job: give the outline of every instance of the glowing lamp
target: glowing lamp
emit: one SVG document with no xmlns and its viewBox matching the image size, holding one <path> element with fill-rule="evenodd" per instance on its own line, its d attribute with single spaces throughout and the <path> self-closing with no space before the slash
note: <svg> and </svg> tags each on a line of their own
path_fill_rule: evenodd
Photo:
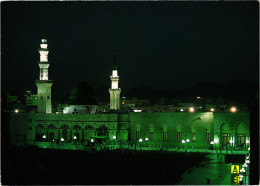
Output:
<svg viewBox="0 0 260 186">
<path fill-rule="evenodd" d="M 77 136 L 72 137 L 76 140 L 77 138 Z"/>
<path fill-rule="evenodd" d="M 220 141 L 218 139 L 214 139 L 214 143 L 218 143 Z"/>
<path fill-rule="evenodd" d="M 43 135 L 42 138 L 46 139 L 46 135 Z"/>
<path fill-rule="evenodd" d="M 63 142 L 64 140 L 64 138 L 59 139 Z"/>
<path fill-rule="evenodd" d="M 91 139 L 91 142 L 94 142 L 94 139 Z"/>
<path fill-rule="evenodd" d="M 190 142 L 190 139 L 187 139 L 186 142 Z"/>
<path fill-rule="evenodd" d="M 139 142 L 142 142 L 143 141 L 141 137 L 139 140 Z"/>
<path fill-rule="evenodd" d="M 213 145 L 214 143 L 214 141 L 211 141 L 210 144 Z"/>
<path fill-rule="evenodd" d="M 18 113 L 20 111 L 17 109 L 15 109 L 15 113 Z"/>
<path fill-rule="evenodd" d="M 185 142 L 185 140 L 182 140 L 183 145 Z"/>
<path fill-rule="evenodd" d="M 194 107 L 190 107 L 189 110 L 189 112 L 194 112 L 195 110 L 195 108 Z"/>
<path fill-rule="evenodd" d="M 115 140 L 116 138 L 116 136 L 111 137 Z"/>
<path fill-rule="evenodd" d="M 214 108 L 209 109 L 212 111 L 210 112 L 214 112 Z"/>
<path fill-rule="evenodd" d="M 235 107 L 231 107 L 230 110 L 233 114 L 234 113 L 237 111 L 237 108 Z"/>
<path fill-rule="evenodd" d="M 184 109 L 180 109 L 181 112 L 184 112 Z"/>
<path fill-rule="evenodd" d="M 150 140 L 146 137 L 145 140 L 146 141 Z"/>
</svg>

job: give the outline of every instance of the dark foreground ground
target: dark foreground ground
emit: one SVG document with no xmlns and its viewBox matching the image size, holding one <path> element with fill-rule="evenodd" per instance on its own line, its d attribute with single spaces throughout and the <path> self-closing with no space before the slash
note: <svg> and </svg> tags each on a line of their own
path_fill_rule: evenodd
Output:
<svg viewBox="0 0 260 186">
<path fill-rule="evenodd" d="M 56 150 L 51 149 L 23 148 L 18 149 L 10 149 L 2 157 L 2 184 L 6 185 L 15 184 L 56 184 L 54 185 L 61 184 L 63 185 L 68 184 L 111 184 L 109 185 L 119 184 L 173 184 L 177 182 L 179 178 L 184 172 L 200 162 L 204 159 L 205 154 L 199 153 L 191 153 L 187 154 L 183 153 L 148 151 L 123 151 L 125 152 L 117 151 L 102 152 L 96 153 L 91 153 L 84 151 Z"/>
</svg>

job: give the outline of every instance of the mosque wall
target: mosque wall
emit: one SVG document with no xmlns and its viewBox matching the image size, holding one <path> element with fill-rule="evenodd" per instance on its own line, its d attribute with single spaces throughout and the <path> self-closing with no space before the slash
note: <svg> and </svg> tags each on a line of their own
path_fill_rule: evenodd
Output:
<svg viewBox="0 0 260 186">
<path fill-rule="evenodd" d="M 58 143 L 63 138 L 66 143 L 72 143 L 75 139 L 75 135 L 78 142 L 82 145 L 89 143 L 91 139 L 95 139 L 96 142 L 117 143 L 148 146 L 163 147 L 175 147 L 182 148 L 186 145 L 189 148 L 211 148 L 210 142 L 214 141 L 216 147 L 222 148 L 226 145 L 228 145 L 230 140 L 234 140 L 233 146 L 246 144 L 246 140 L 249 140 L 249 113 L 229 113 L 197 112 L 193 113 L 185 112 L 156 112 L 150 113 L 146 112 L 122 114 L 40 114 L 33 112 L 29 113 L 20 113 L 11 115 L 10 126 L 10 141 L 12 145 L 20 146 L 29 145 L 34 145 L 38 142 L 43 142 Z M 142 142 L 138 141 L 142 138 Z M 185 144 L 182 143 L 185 139 Z"/>
</svg>

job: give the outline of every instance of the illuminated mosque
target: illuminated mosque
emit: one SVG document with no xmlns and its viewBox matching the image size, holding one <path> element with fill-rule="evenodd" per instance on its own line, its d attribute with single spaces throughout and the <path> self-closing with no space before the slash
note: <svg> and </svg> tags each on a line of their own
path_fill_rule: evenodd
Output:
<svg viewBox="0 0 260 186">
<path fill-rule="evenodd" d="M 53 112 L 51 97 L 51 88 L 54 82 L 49 79 L 48 70 L 50 63 L 48 60 L 49 48 L 48 49 L 47 39 L 41 39 L 40 47 L 39 51 L 40 55 L 40 60 L 38 63 L 40 70 L 39 80 L 36 80 L 37 94 L 30 96 L 37 100 L 37 111 L 21 112 L 17 110 L 11 114 L 10 121 L 10 142 L 12 146 L 36 146 L 44 148 L 79 149 L 83 150 L 92 147 L 127 148 L 136 148 L 145 147 L 153 149 L 162 149 L 173 148 L 180 149 L 187 145 L 193 149 L 242 149 L 249 148 L 250 138 L 249 132 L 250 120 L 250 113 L 240 111 L 234 107 L 227 111 L 218 111 L 215 107 L 207 112 L 198 111 L 193 107 L 188 108 L 181 107 L 177 110 L 165 112 L 146 111 L 139 108 L 128 112 L 121 112 L 122 103 L 120 99 L 121 90 L 119 87 L 119 71 L 115 58 L 110 78 L 111 82 L 111 88 L 109 88 L 110 100 L 110 108 L 106 111 L 99 106 L 92 97 L 91 91 L 84 82 L 79 83 L 79 87 L 85 87 L 86 91 L 81 92 L 81 96 L 86 100 L 82 103 L 77 102 L 74 96 L 80 91 L 77 88 L 72 90 L 69 104 L 64 106 L 60 111 Z"/>
</svg>

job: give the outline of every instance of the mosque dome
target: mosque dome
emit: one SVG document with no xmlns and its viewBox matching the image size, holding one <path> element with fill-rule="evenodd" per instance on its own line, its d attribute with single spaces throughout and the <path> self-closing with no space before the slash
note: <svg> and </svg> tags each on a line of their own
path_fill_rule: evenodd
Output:
<svg viewBox="0 0 260 186">
<path fill-rule="evenodd" d="M 68 103 L 71 105 L 96 105 L 97 103 L 97 102 L 94 95 L 93 90 L 84 80 L 81 80 L 76 87 L 71 90 Z"/>
</svg>

